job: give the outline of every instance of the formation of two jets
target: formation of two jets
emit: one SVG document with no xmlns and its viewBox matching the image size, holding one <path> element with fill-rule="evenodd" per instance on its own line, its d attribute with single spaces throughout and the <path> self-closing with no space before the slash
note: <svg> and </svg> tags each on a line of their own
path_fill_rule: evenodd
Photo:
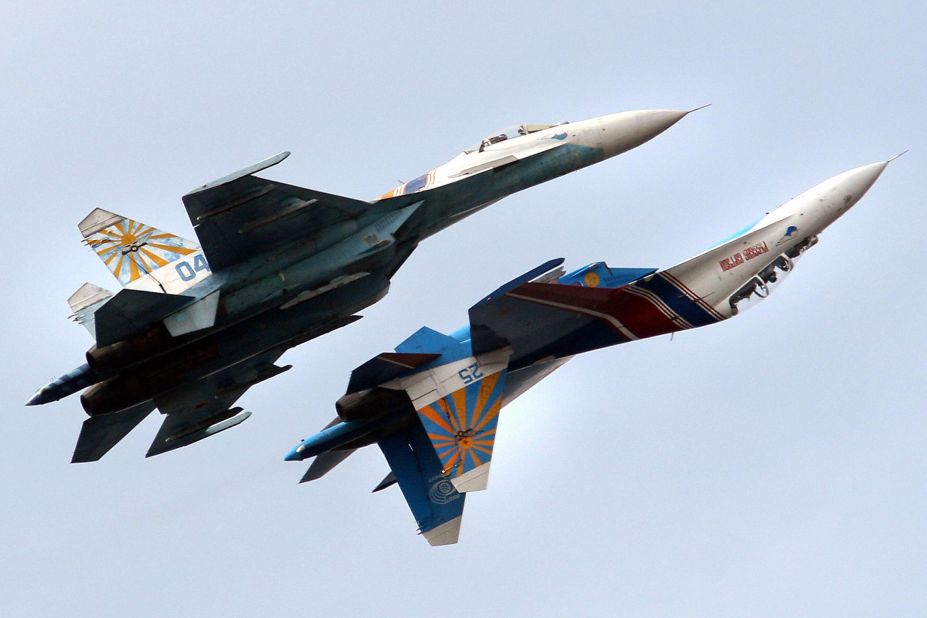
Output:
<svg viewBox="0 0 927 618">
<path fill-rule="evenodd" d="M 659 135 L 690 112 L 645 109 L 571 123 L 527 124 L 491 136 L 448 162 L 368 203 L 254 176 L 288 156 L 287 152 L 193 190 L 182 198 L 199 244 L 97 208 L 78 225 L 82 236 L 124 287 L 116 294 L 87 283 L 68 298 L 75 319 L 96 338 L 82 365 L 40 389 L 27 405 L 44 404 L 83 390 L 81 402 L 89 417 L 83 423 L 72 462 L 97 461 L 157 407 L 165 417 L 147 455 L 154 455 L 185 446 L 241 423 L 251 414 L 234 405 L 249 387 L 291 368 L 274 364 L 287 349 L 361 318 L 355 313 L 386 295 L 390 279 L 423 239 L 512 193 L 625 152 Z M 486 488 L 500 409 L 580 352 L 723 321 L 771 292 L 826 227 L 856 203 L 884 170 L 887 160 L 844 172 L 793 198 L 729 240 L 669 269 L 610 267 L 599 261 L 567 274 L 554 259 L 502 286 L 469 309 L 469 325 L 449 335 L 423 327 L 390 352 L 380 354 L 352 371 L 346 394 L 336 403 L 337 418 L 288 453 L 287 460 L 315 459 L 302 480 L 317 480 L 361 446 L 377 443 L 392 470 L 374 490 L 398 483 L 424 537 L 433 545 L 457 542 L 466 493 Z"/>
</svg>

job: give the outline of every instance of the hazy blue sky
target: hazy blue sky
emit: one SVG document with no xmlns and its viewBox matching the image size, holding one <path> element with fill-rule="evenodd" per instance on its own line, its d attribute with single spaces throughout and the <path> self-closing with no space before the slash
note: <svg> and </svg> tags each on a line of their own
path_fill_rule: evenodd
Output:
<svg viewBox="0 0 927 618">
<path fill-rule="evenodd" d="M 927 612 L 927 385 L 924 266 L 927 12 L 920 2 L 743 3 L 739 2 L 387 3 L 7 2 L 0 4 L 0 187 L 5 300 L 0 523 L 0 616 L 234 616 L 278 614 L 420 616 L 924 616 Z M 241 403 L 255 415 L 243 426 L 189 448 L 147 460 L 143 456 L 160 420 L 153 415 L 96 465 L 68 464 L 84 414 L 76 397 L 37 409 L 22 406 L 38 386 L 79 364 L 92 340 L 68 320 L 67 296 L 86 280 L 112 289 L 116 282 L 81 241 L 75 224 L 98 205 L 188 237 L 194 237 L 179 197 L 193 187 L 288 148 L 294 154 L 268 176 L 335 193 L 367 199 L 446 160 L 493 130 L 519 122 L 555 122 L 638 108 L 687 108 L 713 103 L 632 153 L 508 198 L 425 243 L 396 277 L 391 291 L 362 321 L 287 353 L 294 370 L 251 390 Z M 470 303 L 528 268 L 559 255 L 573 268 L 602 258 L 615 266 L 669 266 L 698 252 L 817 182 L 846 169 L 887 158 L 909 147 L 854 210 L 828 230 L 778 294 L 740 318 L 701 330 L 600 351 L 575 360 L 504 411 L 489 490 L 469 498 L 459 546 L 433 549 L 420 537 L 398 489 L 369 494 L 388 469 L 377 448 L 358 453 L 318 484 L 296 485 L 306 466 L 283 461 L 284 452 L 329 421 L 352 368 L 426 324 L 445 331 L 463 325 Z"/>
</svg>

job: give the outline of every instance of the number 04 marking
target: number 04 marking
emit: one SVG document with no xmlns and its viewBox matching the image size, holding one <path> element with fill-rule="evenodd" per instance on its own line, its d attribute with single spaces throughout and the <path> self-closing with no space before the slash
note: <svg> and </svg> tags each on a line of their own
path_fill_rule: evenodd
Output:
<svg viewBox="0 0 927 618">
<path fill-rule="evenodd" d="M 192 267 L 188 261 L 181 261 L 176 264 L 175 270 L 183 281 L 189 281 L 195 278 L 197 272 L 206 271 L 210 270 L 209 266 L 205 258 L 202 254 L 197 254 L 194 258 Z"/>
</svg>

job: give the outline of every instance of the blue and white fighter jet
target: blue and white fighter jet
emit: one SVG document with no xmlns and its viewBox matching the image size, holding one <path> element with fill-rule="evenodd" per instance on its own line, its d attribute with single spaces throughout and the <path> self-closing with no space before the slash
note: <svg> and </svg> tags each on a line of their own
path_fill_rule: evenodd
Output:
<svg viewBox="0 0 927 618">
<path fill-rule="evenodd" d="M 629 150 L 662 133 L 690 112 L 671 110 L 644 110 L 613 114 L 573 123 L 521 125 L 511 131 L 496 133 L 446 163 L 370 202 L 325 193 L 254 176 L 288 157 L 286 152 L 197 188 L 182 197 L 198 243 L 101 209 L 93 210 L 78 226 L 84 239 L 123 286 L 116 294 L 88 282 L 68 299 L 76 321 L 85 326 L 97 342 L 86 354 L 86 363 L 41 388 L 26 405 L 46 404 L 82 390 L 81 403 L 87 414 L 71 461 L 97 461 L 157 407 L 166 417 L 147 454 L 153 455 L 193 443 L 243 422 L 251 414 L 233 405 L 250 386 L 287 370 L 274 363 L 289 348 L 357 320 L 356 312 L 385 296 L 391 277 L 424 239 L 508 195 Z"/>
<path fill-rule="evenodd" d="M 376 356 L 351 372 L 347 393 L 336 402 L 337 417 L 320 432 L 302 441 L 285 456 L 288 461 L 316 457 L 302 481 L 320 478 L 359 447 L 376 443 L 384 454 L 392 471 L 373 491 L 398 483 L 422 534 L 432 546 L 457 543 L 466 493 L 486 489 L 500 410 L 574 356 L 595 349 L 712 324 L 734 316 L 766 296 L 789 274 L 805 251 L 817 243 L 819 234 L 864 196 L 889 163 L 884 161 L 853 169 L 828 179 L 785 203 L 731 239 L 669 269 L 611 268 L 601 261 L 564 275 L 560 260 L 550 261 L 499 288 L 469 309 L 469 326 L 449 335 L 423 327 L 390 352 Z"/>
</svg>

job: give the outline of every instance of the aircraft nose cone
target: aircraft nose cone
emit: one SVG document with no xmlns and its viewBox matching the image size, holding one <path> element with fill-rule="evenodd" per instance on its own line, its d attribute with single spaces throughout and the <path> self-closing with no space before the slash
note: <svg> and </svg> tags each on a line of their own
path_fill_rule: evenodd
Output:
<svg viewBox="0 0 927 618">
<path fill-rule="evenodd" d="M 642 110 L 623 112 L 601 117 L 598 124 L 602 148 L 606 157 L 614 156 L 636 147 L 652 139 L 668 129 L 692 111 L 660 109 L 656 110 Z"/>
<path fill-rule="evenodd" d="M 862 197 L 876 181 L 887 166 L 890 161 L 881 161 L 849 170 L 839 175 L 835 184 L 843 195 L 843 201 L 846 209 L 858 202 Z"/>
</svg>

